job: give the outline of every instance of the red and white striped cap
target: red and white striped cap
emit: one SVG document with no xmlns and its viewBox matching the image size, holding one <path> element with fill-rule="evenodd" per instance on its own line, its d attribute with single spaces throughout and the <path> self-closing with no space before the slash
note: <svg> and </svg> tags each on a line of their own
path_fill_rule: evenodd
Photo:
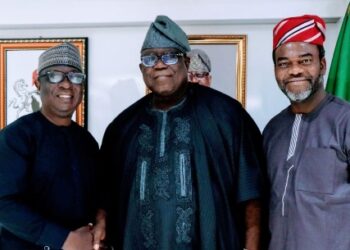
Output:
<svg viewBox="0 0 350 250">
<path fill-rule="evenodd" d="M 299 16 L 287 18 L 282 20 L 274 27 L 273 32 L 273 49 L 275 49 L 281 45 L 286 43 L 293 42 L 304 42 L 317 45 L 323 45 L 325 38 L 325 34 L 326 26 L 324 20 L 318 16 L 314 15 L 302 15 L 304 16 Z"/>
</svg>

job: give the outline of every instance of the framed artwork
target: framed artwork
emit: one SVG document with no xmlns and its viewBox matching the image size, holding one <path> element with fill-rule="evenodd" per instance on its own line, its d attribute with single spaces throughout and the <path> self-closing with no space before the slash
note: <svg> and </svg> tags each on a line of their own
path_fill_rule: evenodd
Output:
<svg viewBox="0 0 350 250">
<path fill-rule="evenodd" d="M 212 82 L 211 87 L 224 93 L 238 100 L 245 107 L 246 85 L 246 45 L 247 39 L 246 35 L 189 35 L 188 38 L 192 49 L 196 48 L 204 50 L 209 56 L 211 63 L 211 68 Z"/>
<path fill-rule="evenodd" d="M 32 73 L 38 66 L 38 59 L 41 53 L 51 47 L 65 42 L 69 42 L 75 45 L 79 49 L 82 61 L 83 72 L 87 75 L 87 38 L 42 38 L 38 39 L 0 39 L 0 129 L 22 116 L 39 110 L 41 106 L 41 102 L 39 93 L 32 81 Z M 87 80 L 84 92 L 82 102 L 77 108 L 72 118 L 82 126 L 86 126 L 87 102 Z"/>
</svg>

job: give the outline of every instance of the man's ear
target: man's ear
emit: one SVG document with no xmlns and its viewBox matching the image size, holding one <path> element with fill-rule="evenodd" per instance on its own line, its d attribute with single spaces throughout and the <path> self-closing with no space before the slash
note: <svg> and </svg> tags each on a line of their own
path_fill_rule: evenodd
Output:
<svg viewBox="0 0 350 250">
<path fill-rule="evenodd" d="M 209 79 L 210 84 L 212 81 L 212 75 L 210 73 L 208 77 Z"/>
<path fill-rule="evenodd" d="M 189 57 L 185 56 L 184 59 L 185 64 L 187 69 L 189 69 L 190 59 Z"/>
<path fill-rule="evenodd" d="M 40 84 L 38 72 L 37 70 L 34 70 L 32 74 L 32 84 L 36 86 L 37 89 L 40 90 Z"/>
<path fill-rule="evenodd" d="M 143 69 L 143 64 L 141 63 L 140 62 L 139 67 L 139 68 L 142 73 Z"/>
<path fill-rule="evenodd" d="M 320 66 L 321 74 L 324 75 L 325 75 L 326 71 L 326 61 L 325 57 L 323 57 L 320 62 Z"/>
</svg>

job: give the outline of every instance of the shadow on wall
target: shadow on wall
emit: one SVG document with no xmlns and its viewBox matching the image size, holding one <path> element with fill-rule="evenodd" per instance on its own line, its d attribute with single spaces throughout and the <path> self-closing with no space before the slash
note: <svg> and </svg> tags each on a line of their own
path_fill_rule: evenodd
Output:
<svg viewBox="0 0 350 250">
<path fill-rule="evenodd" d="M 121 79 L 114 83 L 110 91 L 111 102 L 113 106 L 112 108 L 115 113 L 115 114 L 119 114 L 121 112 L 126 108 L 145 95 L 145 87 L 144 83 L 139 81 L 138 82 L 136 78 L 130 78 L 126 79 Z M 141 84 L 141 89 L 140 87 Z"/>
<path fill-rule="evenodd" d="M 98 142 L 101 143 L 104 132 L 109 123 L 119 114 L 125 109 L 145 95 L 145 86 L 141 78 L 139 79 L 135 77 L 130 77 L 126 78 L 121 78 L 114 82 L 103 87 L 106 88 L 102 91 L 98 91 L 99 94 L 95 93 L 90 93 L 95 97 L 93 97 L 98 104 L 89 112 L 89 116 L 92 115 L 91 119 L 94 127 L 91 132 L 92 132 Z"/>
</svg>

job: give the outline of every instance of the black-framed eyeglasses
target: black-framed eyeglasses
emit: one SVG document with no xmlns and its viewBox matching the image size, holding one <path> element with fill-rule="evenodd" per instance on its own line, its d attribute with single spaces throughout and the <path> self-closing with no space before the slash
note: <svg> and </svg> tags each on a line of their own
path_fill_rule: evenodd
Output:
<svg viewBox="0 0 350 250">
<path fill-rule="evenodd" d="M 63 82 L 66 77 L 72 84 L 78 85 L 83 84 L 86 78 L 86 76 L 84 73 L 76 72 L 69 72 L 53 71 L 49 71 L 45 73 L 38 76 L 41 77 L 47 77 L 47 80 L 52 84 L 57 84 Z"/>
<path fill-rule="evenodd" d="M 165 64 L 168 65 L 173 65 L 177 63 L 180 56 L 181 57 L 185 55 L 182 53 L 167 53 L 162 55 L 157 55 L 153 54 L 141 56 L 141 63 L 146 67 L 152 67 L 156 65 L 159 59 L 160 60 Z"/>
<path fill-rule="evenodd" d="M 198 73 L 194 72 L 189 72 L 189 73 L 192 77 L 199 78 L 203 78 L 209 75 L 209 72 Z"/>
</svg>

